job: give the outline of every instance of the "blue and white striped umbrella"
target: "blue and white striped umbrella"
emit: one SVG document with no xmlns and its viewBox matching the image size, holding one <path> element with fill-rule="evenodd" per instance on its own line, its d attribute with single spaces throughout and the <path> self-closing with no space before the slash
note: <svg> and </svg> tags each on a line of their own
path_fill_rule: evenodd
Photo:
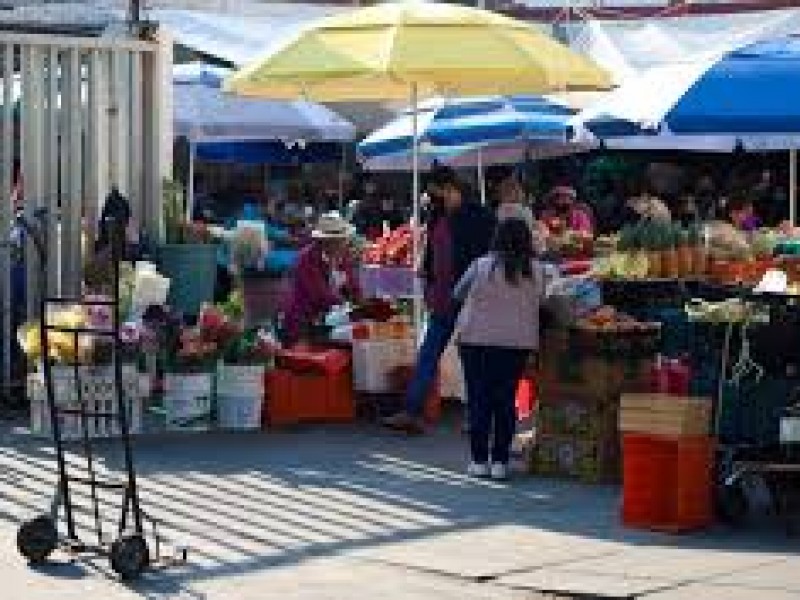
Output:
<svg viewBox="0 0 800 600">
<path fill-rule="evenodd" d="M 539 96 L 513 96 L 509 97 L 484 97 L 453 99 L 435 99 L 421 105 L 417 115 L 422 163 L 434 161 L 461 166 L 476 166 L 481 157 L 484 164 L 516 161 L 527 153 L 537 155 L 537 145 L 547 156 L 568 154 L 580 150 L 580 146 L 567 141 L 567 126 L 576 111 Z M 413 138 L 413 113 L 407 112 L 369 136 L 358 145 L 358 151 L 367 168 L 404 168 L 410 161 Z"/>
</svg>

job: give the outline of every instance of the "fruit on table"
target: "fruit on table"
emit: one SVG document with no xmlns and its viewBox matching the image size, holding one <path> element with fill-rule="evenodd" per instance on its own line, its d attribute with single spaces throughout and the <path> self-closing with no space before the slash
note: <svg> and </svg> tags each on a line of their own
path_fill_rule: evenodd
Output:
<svg viewBox="0 0 800 600">
<path fill-rule="evenodd" d="M 413 266 L 413 242 L 411 226 L 404 225 L 388 233 L 372 243 L 366 245 L 362 255 L 363 263 L 374 265 L 397 266 Z"/>
<path fill-rule="evenodd" d="M 643 279 L 647 277 L 649 270 L 649 263 L 647 253 L 637 251 L 635 252 L 615 252 L 610 255 L 605 263 L 605 267 L 601 267 L 598 274 L 605 277 L 617 279 Z"/>
<path fill-rule="evenodd" d="M 652 324 L 640 322 L 631 316 L 621 312 L 610 306 L 602 306 L 591 313 L 582 317 L 578 322 L 577 327 L 584 330 L 591 331 L 615 332 L 624 333 L 629 332 L 646 331 L 651 330 L 653 326 Z"/>
</svg>

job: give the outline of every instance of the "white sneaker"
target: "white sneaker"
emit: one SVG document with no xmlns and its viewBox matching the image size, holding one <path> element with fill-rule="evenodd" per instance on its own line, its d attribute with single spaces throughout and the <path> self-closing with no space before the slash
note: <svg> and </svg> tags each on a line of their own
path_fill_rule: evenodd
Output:
<svg viewBox="0 0 800 600">
<path fill-rule="evenodd" d="M 501 463 L 492 463 L 491 468 L 490 475 L 493 480 L 502 481 L 506 481 L 509 477 L 509 469 L 507 464 Z"/>
<path fill-rule="evenodd" d="M 482 463 L 471 462 L 468 466 L 467 472 L 468 476 L 476 478 L 487 478 L 490 474 L 490 470 L 488 464 Z"/>
</svg>

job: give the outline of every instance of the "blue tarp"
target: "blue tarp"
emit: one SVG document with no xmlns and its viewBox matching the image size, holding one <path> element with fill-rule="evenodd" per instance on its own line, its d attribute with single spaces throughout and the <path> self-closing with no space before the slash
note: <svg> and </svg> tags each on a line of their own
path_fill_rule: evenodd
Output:
<svg viewBox="0 0 800 600">
<path fill-rule="evenodd" d="M 720 146 L 727 139 L 727 146 L 761 147 L 765 149 L 797 148 L 800 132 L 800 105 L 797 101 L 797 93 L 800 88 L 800 36 L 785 36 L 771 40 L 748 44 L 719 56 L 657 68 L 631 80 L 585 111 L 575 121 L 576 128 L 585 127 L 598 137 L 606 139 L 648 134 L 652 140 L 698 136 L 705 138 L 716 135 Z"/>
<path fill-rule="evenodd" d="M 325 162 L 339 162 L 342 157 L 342 145 L 337 143 L 312 143 L 303 148 L 295 146 L 290 148 L 281 142 L 214 142 L 196 144 L 196 156 L 198 160 L 225 162 L 235 162 L 241 164 L 265 164 L 285 166 Z"/>
<path fill-rule="evenodd" d="M 800 104 L 797 99 L 800 88 L 800 37 L 788 36 L 779 39 L 751 44 L 728 54 L 709 69 L 675 104 L 666 117 L 670 130 L 679 133 L 695 134 L 716 133 L 800 133 Z"/>
</svg>

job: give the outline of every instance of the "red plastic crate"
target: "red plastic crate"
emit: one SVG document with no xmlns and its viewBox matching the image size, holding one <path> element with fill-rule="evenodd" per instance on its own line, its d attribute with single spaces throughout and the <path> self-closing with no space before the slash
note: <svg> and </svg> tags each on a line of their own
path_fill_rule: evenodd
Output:
<svg viewBox="0 0 800 600">
<path fill-rule="evenodd" d="M 624 434 L 623 439 L 623 495 L 622 518 L 624 525 L 629 526 L 676 533 L 704 528 L 713 523 L 713 486 L 714 440 L 708 436 L 674 438 L 637 434 Z"/>
<path fill-rule="evenodd" d="M 266 404 L 264 412 L 264 426 L 285 426 L 303 423 L 336 423 L 351 422 L 355 420 L 355 403 L 352 388 L 352 378 L 349 370 L 333 374 L 321 374 L 305 372 L 298 373 L 283 369 L 275 369 L 266 375 Z"/>
</svg>

